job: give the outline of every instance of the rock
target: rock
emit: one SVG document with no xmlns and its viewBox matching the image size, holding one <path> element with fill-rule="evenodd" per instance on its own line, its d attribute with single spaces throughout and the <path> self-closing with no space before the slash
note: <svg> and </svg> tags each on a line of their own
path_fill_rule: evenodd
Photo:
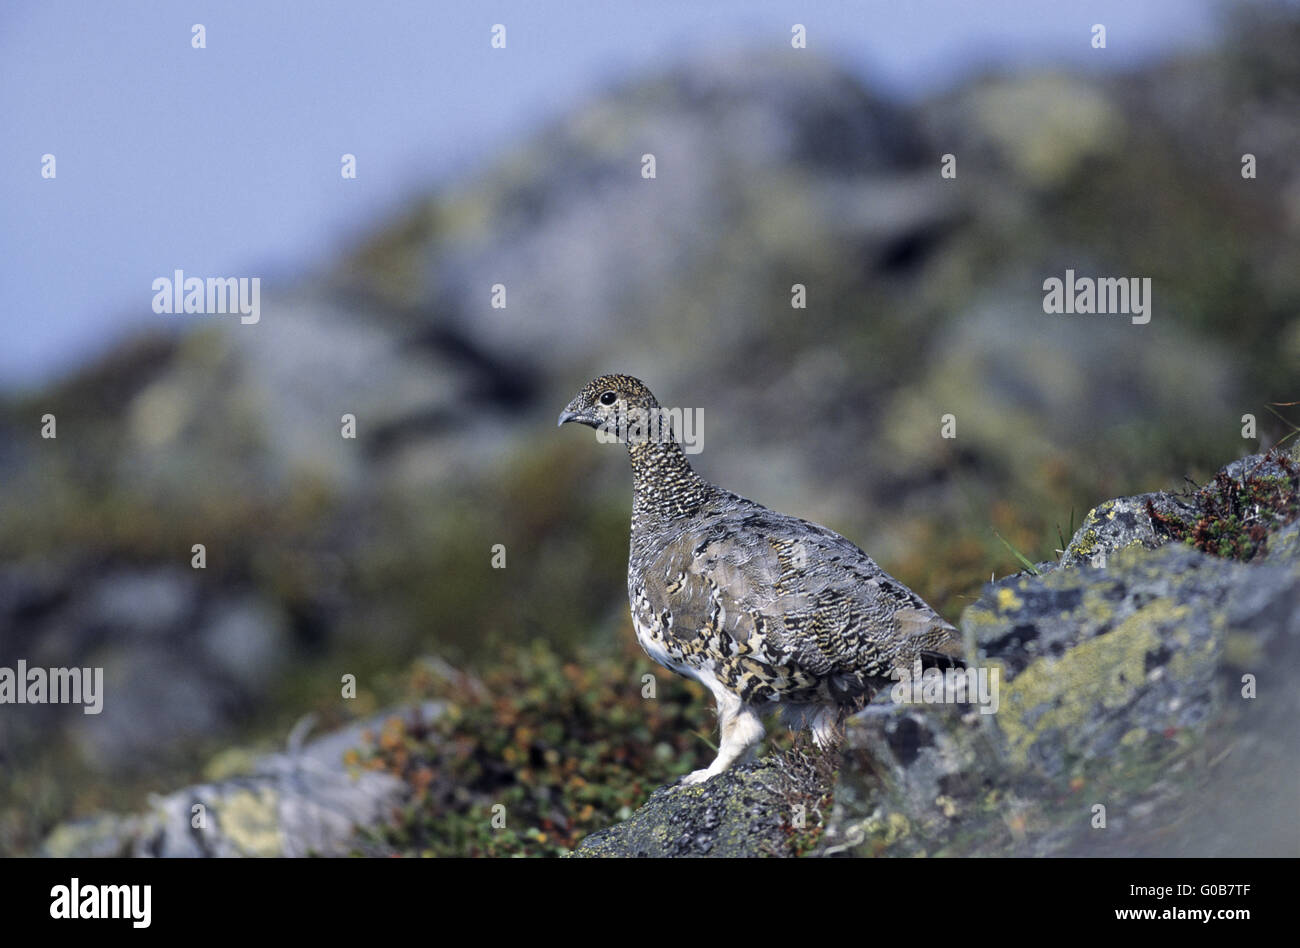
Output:
<svg viewBox="0 0 1300 948">
<path fill-rule="evenodd" d="M 672 785 L 659 788 L 630 819 L 587 837 L 572 855 L 584 857 L 740 857 L 790 855 L 798 846 L 808 826 L 820 822 L 815 809 L 830 786 L 827 778 L 794 751 L 788 756 L 779 756 L 736 767 L 699 786 Z"/>
<path fill-rule="evenodd" d="M 192 571 L 174 567 L 148 570 L 117 570 L 97 580 L 84 607 L 88 618 L 107 625 L 116 633 L 141 638 L 165 637 L 173 628 L 190 619 L 196 583 Z"/>
<path fill-rule="evenodd" d="M 1258 453 L 1230 462 L 1201 492 L 1184 494 L 1157 492 L 1110 500 L 1090 510 L 1062 556 L 1060 566 L 1067 567 L 1082 565 L 1105 566 L 1107 555 L 1136 545 L 1150 550 L 1168 543 L 1172 535 L 1152 520 L 1152 510 L 1158 517 L 1189 524 L 1208 514 L 1215 513 L 1207 507 L 1214 495 L 1204 493 L 1223 478 L 1239 482 L 1245 477 L 1268 478 L 1288 478 L 1295 474 L 1282 466 L 1286 459 Z"/>
<path fill-rule="evenodd" d="M 1300 520 L 1284 527 L 1270 536 L 1268 547 L 1268 558 L 1274 560 L 1285 560 L 1294 562 L 1300 559 Z"/>
<path fill-rule="evenodd" d="M 1083 565 L 1105 567 L 1108 556 L 1132 546 L 1154 549 L 1168 542 L 1168 537 L 1156 531 L 1147 508 L 1148 502 L 1162 515 L 1183 519 L 1194 518 L 1195 506 L 1168 493 L 1155 492 L 1108 501 L 1090 510 L 1062 556 L 1061 567 L 1073 567 Z"/>
<path fill-rule="evenodd" d="M 409 790 L 401 780 L 387 773 L 365 770 L 353 775 L 344 766 L 344 752 L 361 744 L 364 730 L 378 730 L 393 714 L 417 714 L 429 722 L 441 714 L 441 705 L 431 702 L 416 709 L 389 711 L 320 738 L 300 748 L 254 760 L 246 773 L 152 797 L 148 813 L 124 816 L 104 815 L 59 826 L 47 837 L 41 852 L 48 856 L 143 856 L 166 857 L 263 856 L 339 856 L 353 851 L 355 830 L 381 824 Z M 194 827 L 198 805 L 202 807 L 206 827 Z"/>
<path fill-rule="evenodd" d="M 99 773 L 129 773 L 199 735 L 217 734 L 239 717 L 241 706 L 265 696 L 292 658 L 279 605 L 238 586 L 207 590 L 188 566 L 119 566 L 97 570 L 79 557 L 67 554 L 51 558 L 40 568 L 0 570 L 0 625 L 12 623 L 14 630 L 0 634 L 0 666 L 12 667 L 20 659 L 39 667 L 103 667 L 104 675 L 103 713 L 87 717 L 79 706 L 55 705 L 14 708 L 0 717 L 0 743 L 7 743 L 18 754 L 33 753 L 57 734 L 76 748 L 82 761 Z"/>
<path fill-rule="evenodd" d="M 1300 650 L 1300 521 L 1282 527 L 1270 536 L 1267 558 L 1248 564 L 1212 557 L 1177 542 L 1151 551 L 1155 538 L 1144 532 L 1144 502 L 1169 503 L 1167 494 L 1109 501 L 1095 510 L 1070 548 L 1079 551 L 1082 536 L 1107 554 L 1105 568 L 1060 568 L 1045 576 L 1020 575 L 992 584 L 963 617 L 962 628 L 975 644 L 978 665 L 1001 673 L 1000 704 L 995 715 L 949 706 L 872 708 L 852 720 L 824 849 L 890 855 L 1294 855 L 1300 851 L 1300 831 L 1293 817 L 1300 799 L 1300 766 L 1296 758 L 1300 699 L 1269 670 L 1296 666 Z M 1246 694 L 1269 680 L 1268 693 Z"/>
</svg>

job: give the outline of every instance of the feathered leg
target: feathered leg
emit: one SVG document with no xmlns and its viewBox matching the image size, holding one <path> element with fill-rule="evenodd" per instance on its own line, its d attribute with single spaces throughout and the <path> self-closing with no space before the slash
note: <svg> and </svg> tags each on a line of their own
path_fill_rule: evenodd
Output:
<svg viewBox="0 0 1300 948">
<path fill-rule="evenodd" d="M 740 698 L 728 692 L 719 691 L 714 694 L 717 701 L 721 739 L 718 755 L 708 768 L 695 771 L 683 778 L 681 783 L 689 785 L 702 783 L 726 770 L 738 761 L 751 758 L 758 744 L 766 733 L 760 716 L 753 708 L 743 703 Z"/>
</svg>

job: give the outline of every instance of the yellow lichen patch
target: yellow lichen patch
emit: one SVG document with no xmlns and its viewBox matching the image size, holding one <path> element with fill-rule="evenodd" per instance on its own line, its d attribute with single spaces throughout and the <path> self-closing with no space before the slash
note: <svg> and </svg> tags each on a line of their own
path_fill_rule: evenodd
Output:
<svg viewBox="0 0 1300 948">
<path fill-rule="evenodd" d="M 1041 735 L 1054 729 L 1067 734 L 1077 729 L 1087 715 L 1094 713 L 1097 707 L 1116 708 L 1128 702 L 1145 678 L 1145 656 L 1160 644 L 1155 629 L 1183 622 L 1189 610 L 1160 599 L 1127 618 L 1111 633 L 1081 642 L 1059 659 L 1037 659 L 1003 688 L 1001 707 L 995 722 L 1006 738 L 1013 763 L 1023 766 L 1028 762 L 1028 750 Z M 1037 715 L 1030 721 L 1025 717 L 1031 713 Z"/>
<path fill-rule="evenodd" d="M 870 818 L 863 823 L 862 827 L 866 834 L 876 840 L 877 844 L 887 847 L 891 846 L 911 833 L 911 825 L 906 816 L 896 811 L 891 811 L 884 818 L 874 817 Z"/>
<path fill-rule="evenodd" d="M 1115 602 L 1108 594 L 1113 587 L 1113 581 L 1100 582 L 1085 596 L 1075 611 L 1079 622 L 1086 622 L 1089 626 L 1100 628 L 1114 621 L 1115 615 Z"/>
<path fill-rule="evenodd" d="M 262 788 L 256 793 L 246 790 L 236 792 L 224 800 L 219 809 L 219 820 L 222 831 L 245 856 L 275 857 L 283 855 L 284 849 L 278 818 L 277 795 L 268 788 Z"/>
<path fill-rule="evenodd" d="M 1098 537 L 1095 528 L 1089 528 L 1080 535 L 1078 543 L 1073 550 L 1074 554 L 1081 556 L 1089 556 L 1095 552 Z"/>
<path fill-rule="evenodd" d="M 1262 658 L 1262 650 L 1258 638 L 1249 634 L 1241 633 L 1233 633 L 1226 636 L 1224 644 L 1224 660 L 1226 664 L 1238 668 L 1250 668 L 1258 666 Z"/>
<path fill-rule="evenodd" d="M 82 821 L 62 824 L 56 827 L 46 839 L 43 848 L 46 855 L 56 858 L 85 855 L 87 851 L 102 851 L 102 843 L 106 840 L 121 839 L 124 835 L 124 822 L 129 826 L 134 821 L 130 819 L 123 821 L 119 816 L 101 815 Z"/>
<path fill-rule="evenodd" d="M 234 747 L 220 752 L 207 763 L 203 770 L 203 778 L 208 781 L 215 782 L 251 773 L 255 766 L 258 755 L 246 748 Z"/>
<path fill-rule="evenodd" d="M 1023 602 L 1015 593 L 1012 589 L 1006 588 L 1002 588 L 998 590 L 997 599 L 997 607 L 999 611 L 1004 612 L 1017 610 L 1023 607 Z"/>
<path fill-rule="evenodd" d="M 1170 672 L 1177 680 L 1184 680 L 1208 663 L 1217 665 L 1221 651 L 1222 636 L 1217 634 L 1204 640 L 1198 650 L 1192 648 L 1189 636 L 1185 630 L 1179 629 L 1174 633 L 1175 648 L 1170 658 L 1168 666 Z M 1210 622 L 1216 632 L 1221 632 L 1226 620 L 1222 614 L 1210 615 Z"/>
<path fill-rule="evenodd" d="M 994 82 L 980 89 L 971 104 L 973 115 L 988 138 L 1012 165 L 1036 186 L 1056 187 L 1087 162 L 1117 151 L 1126 134 L 1125 116 L 1112 100 L 1070 77 L 1054 74 Z"/>
<path fill-rule="evenodd" d="M 1148 733 L 1144 728 L 1133 728 L 1126 732 L 1121 739 L 1121 745 L 1127 747 L 1133 747 L 1141 745 L 1147 739 Z"/>
<path fill-rule="evenodd" d="M 960 623 L 963 632 L 978 639 L 978 628 L 1001 628 L 1004 623 L 995 611 L 989 609 L 982 603 L 977 603 L 966 609 L 961 616 Z"/>
<path fill-rule="evenodd" d="M 910 834 L 911 830 L 911 825 L 908 819 L 901 813 L 895 812 L 890 814 L 888 821 L 888 837 L 891 842 L 902 838 Z"/>
</svg>

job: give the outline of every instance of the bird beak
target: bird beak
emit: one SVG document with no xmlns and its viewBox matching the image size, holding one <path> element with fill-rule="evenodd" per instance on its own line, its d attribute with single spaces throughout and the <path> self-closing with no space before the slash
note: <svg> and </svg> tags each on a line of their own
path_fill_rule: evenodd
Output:
<svg viewBox="0 0 1300 948">
<path fill-rule="evenodd" d="M 580 396 L 571 400 L 564 410 L 560 413 L 557 426 L 562 426 L 568 422 L 576 422 L 584 424 L 590 423 L 584 412 L 585 407 Z"/>
</svg>

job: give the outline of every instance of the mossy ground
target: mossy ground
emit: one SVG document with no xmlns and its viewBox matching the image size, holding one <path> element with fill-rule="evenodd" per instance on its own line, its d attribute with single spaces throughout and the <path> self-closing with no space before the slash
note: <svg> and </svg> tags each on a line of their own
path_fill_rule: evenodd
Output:
<svg viewBox="0 0 1300 948">
<path fill-rule="evenodd" d="M 1274 451 L 1265 455 L 1265 460 L 1236 480 L 1220 470 L 1208 484 L 1189 495 L 1200 515 L 1196 520 L 1187 520 L 1163 514 L 1148 500 L 1146 510 L 1157 532 L 1214 556 L 1247 562 L 1266 552 L 1268 534 L 1281 526 L 1300 518 L 1300 467 L 1281 452 Z M 1282 473 L 1264 473 L 1260 470 L 1267 466 Z"/>
<path fill-rule="evenodd" d="M 528 647 L 507 649 L 480 679 L 465 673 L 439 678 L 418 662 L 409 677 L 408 697 L 413 700 L 437 699 L 445 703 L 447 712 L 428 728 L 396 716 L 349 757 L 350 766 L 387 771 L 408 782 L 410 799 L 387 826 L 359 841 L 359 852 L 432 856 L 556 856 L 571 851 L 584 836 L 630 816 L 655 789 L 712 760 L 716 724 L 703 688 L 656 668 L 630 644 L 610 654 L 581 649 L 566 657 L 539 640 Z M 788 749 L 791 738 L 777 733 L 772 744 Z M 807 848 L 801 837 L 795 848 Z"/>
</svg>

